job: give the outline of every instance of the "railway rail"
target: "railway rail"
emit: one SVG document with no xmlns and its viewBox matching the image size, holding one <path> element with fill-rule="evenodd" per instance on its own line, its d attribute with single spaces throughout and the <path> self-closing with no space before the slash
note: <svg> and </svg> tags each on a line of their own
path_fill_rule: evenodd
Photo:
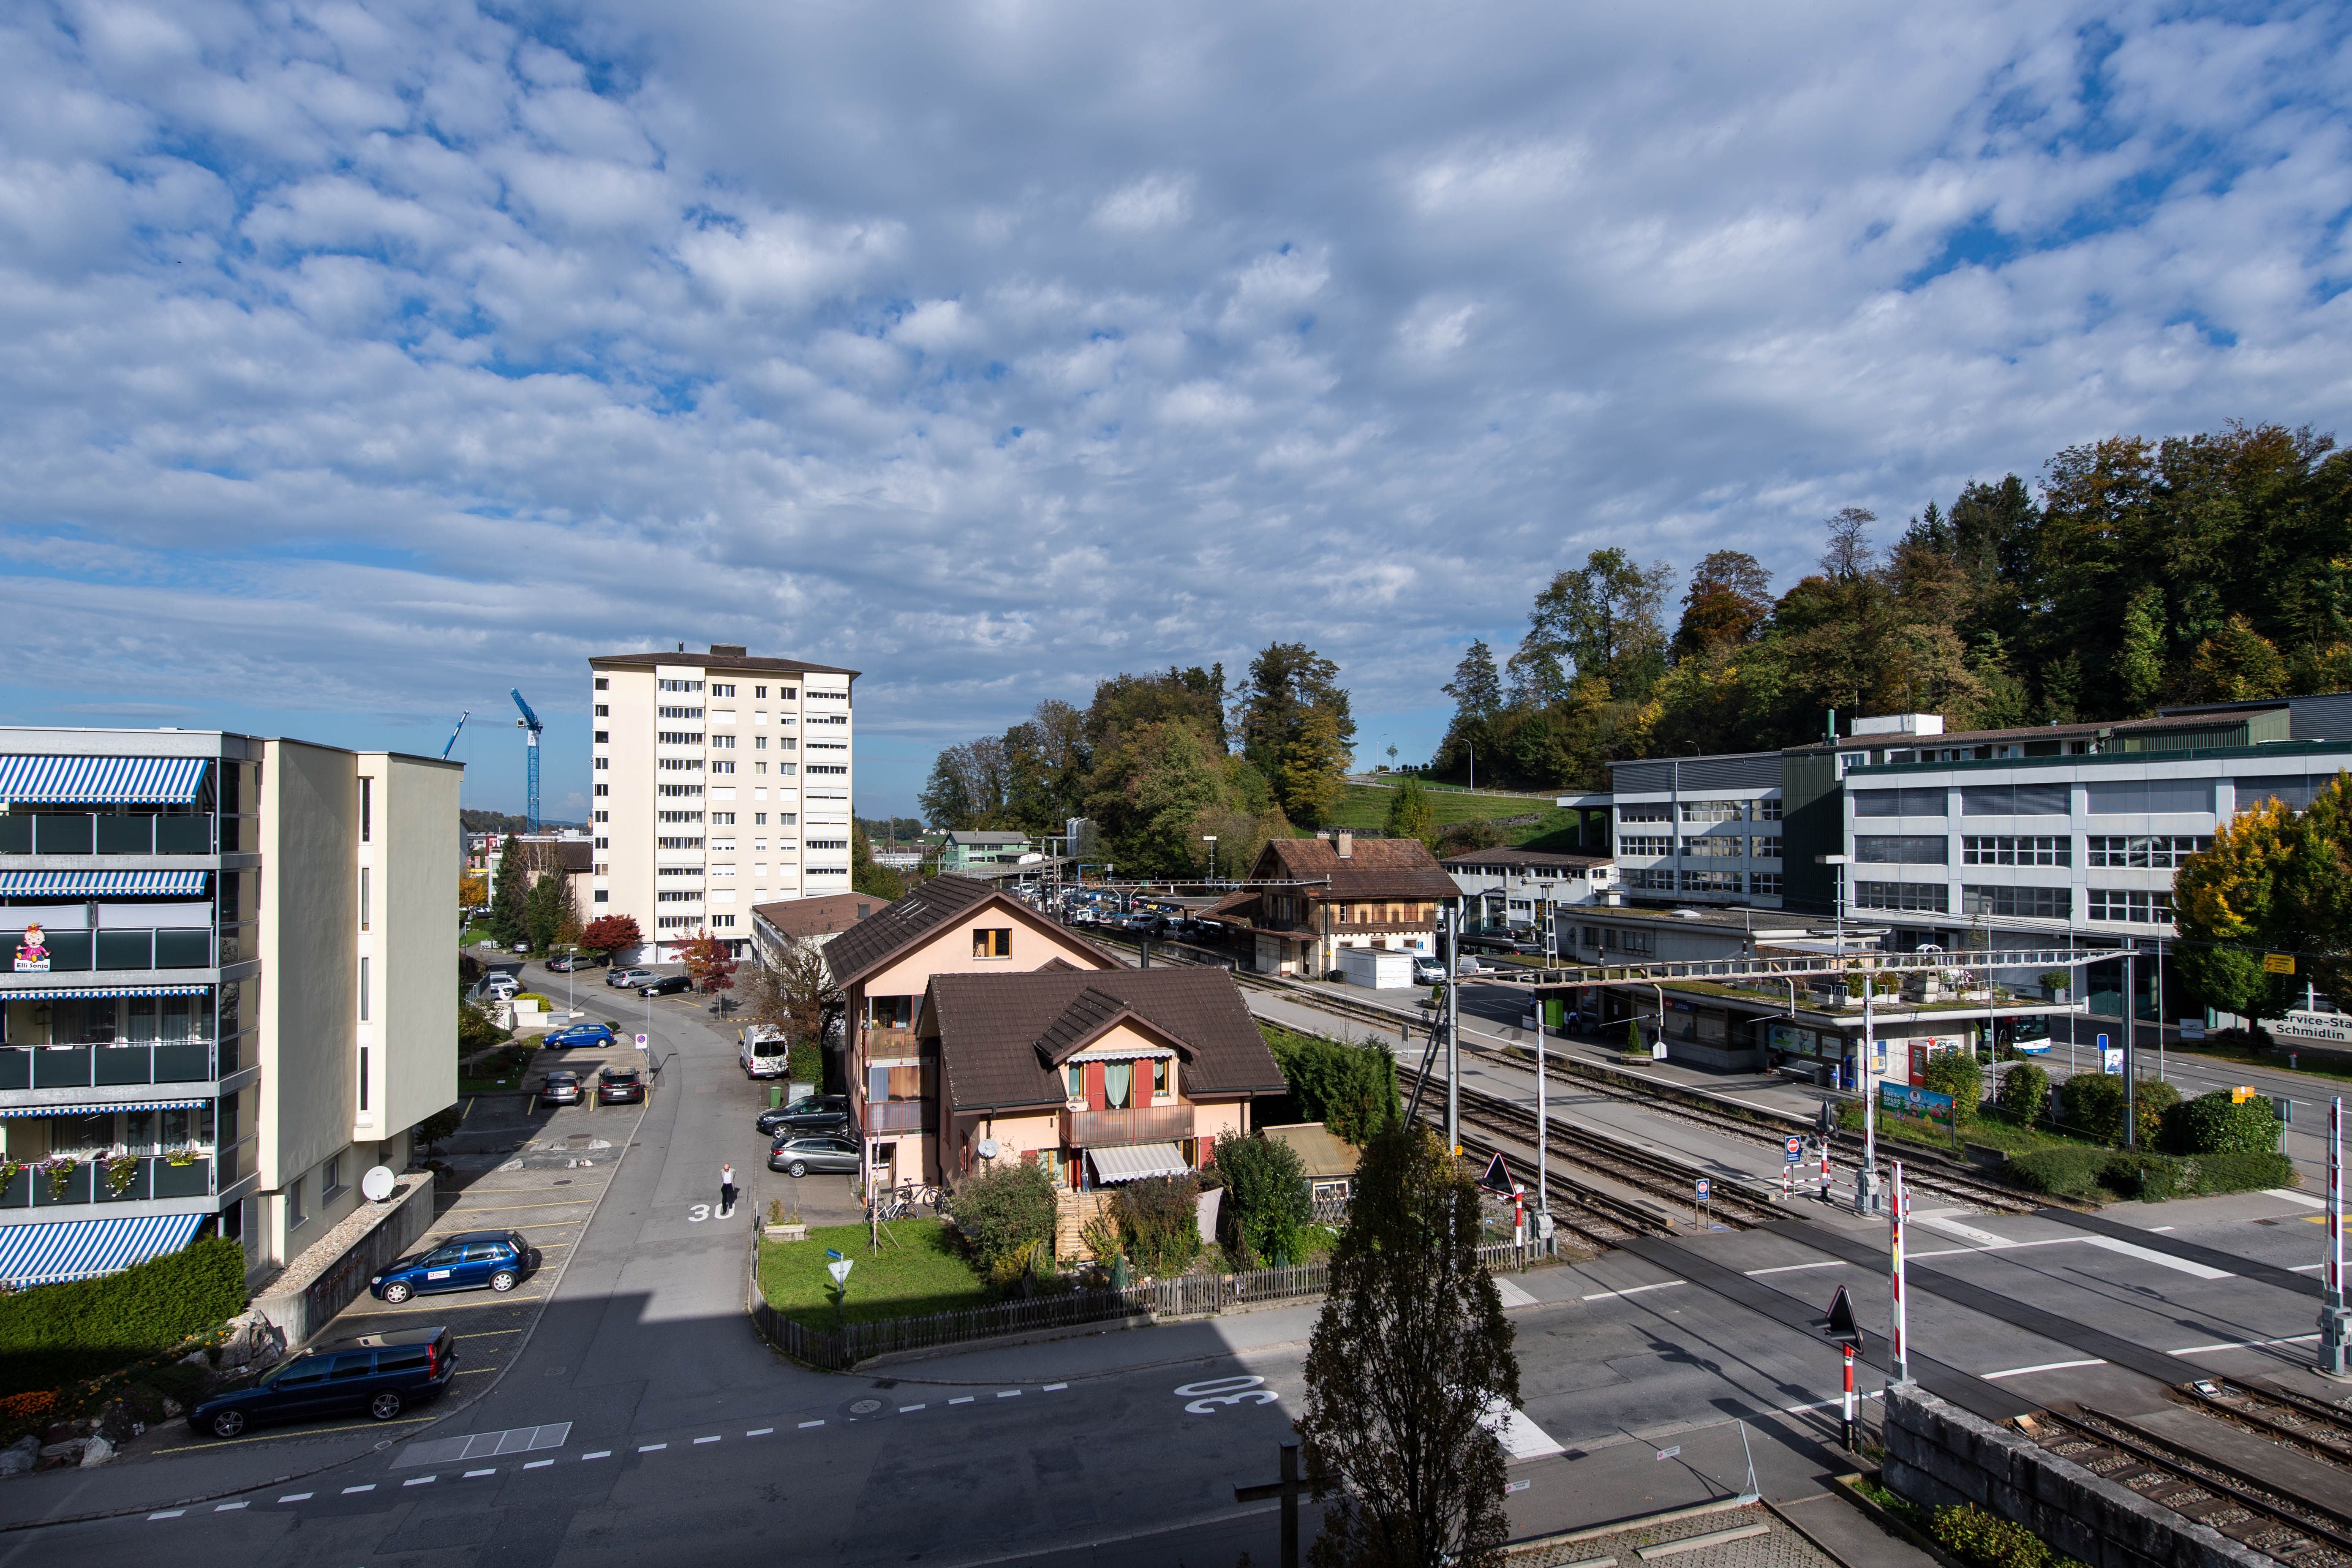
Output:
<svg viewBox="0 0 2352 1568">
<path fill-rule="evenodd" d="M 2352 1413 L 2285 1387 L 2256 1388 L 2224 1378 L 2200 1379 L 2179 1392 L 2191 1405 L 2217 1417 L 2238 1424 L 2315 1458 L 2352 1471 Z"/>
<path fill-rule="evenodd" d="M 1769 1198 L 1746 1189 L 1746 1179 L 1708 1171 L 1673 1155 L 1643 1149 L 1622 1140 L 1556 1119 L 1547 1119 L 1548 1150 L 1551 1159 L 1638 1190 L 1680 1209 L 1694 1202 L 1694 1181 L 1707 1177 L 1711 1189 L 1710 1202 L 1717 1215 L 1745 1228 L 1769 1223 L 1782 1215 Z M 1537 1119 L 1532 1110 L 1465 1085 L 1460 1094 L 1463 1118 L 1497 1131 L 1525 1148 L 1535 1146 Z"/>
</svg>

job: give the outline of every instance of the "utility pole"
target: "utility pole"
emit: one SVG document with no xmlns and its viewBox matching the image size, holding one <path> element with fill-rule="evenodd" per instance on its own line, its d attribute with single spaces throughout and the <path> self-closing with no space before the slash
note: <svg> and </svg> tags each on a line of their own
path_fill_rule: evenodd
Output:
<svg viewBox="0 0 2352 1568">
<path fill-rule="evenodd" d="M 2323 1256 L 2323 1308 L 2317 1321 L 2321 1330 L 2319 1353 L 2315 1368 L 2322 1375 L 2339 1381 L 2352 1381 L 2352 1308 L 2347 1305 L 2344 1268 L 2345 1178 L 2343 1161 L 2344 1100 L 2338 1095 L 2331 1103 L 2326 1138 L 2326 1236 Z"/>
<path fill-rule="evenodd" d="M 1460 982 L 1459 964 L 1459 935 L 1463 910 L 1459 897 L 1447 909 L 1448 983 L 1446 987 L 1445 1037 L 1447 1071 L 1446 1138 L 1451 1155 L 1457 1157 L 1461 1154 L 1459 1121 L 1458 997 Z"/>
<path fill-rule="evenodd" d="M 1877 1052 L 1874 1036 L 1874 976 L 1865 974 L 1863 1031 L 1857 1073 L 1864 1092 L 1865 1144 L 1864 1156 L 1855 1174 L 1854 1201 L 1857 1215 L 1877 1213 L 1880 1202 L 1875 1167 L 1874 1110 L 1878 1076 L 1874 1069 Z"/>
<path fill-rule="evenodd" d="M 1901 1163 L 1897 1160 L 1893 1166 L 1892 1202 L 1890 1207 L 1890 1270 L 1891 1301 L 1890 1384 L 1900 1385 L 1910 1382 L 1907 1371 L 1907 1324 L 1904 1233 L 1907 1205 Z"/>
<path fill-rule="evenodd" d="M 2135 1025 L 2136 1001 L 2134 953 L 2130 948 L 2126 948 L 2122 961 L 2122 1007 L 2121 1034 L 2125 1083 L 2125 1149 L 2135 1150 L 2137 1146 L 2137 1128 L 2135 1079 Z"/>
<path fill-rule="evenodd" d="M 1534 991 L 1537 1060 L 1538 1215 L 1549 1218 L 1548 1184 L 1548 1054 L 1544 997 L 1539 984 Z M 1556 916 L 1551 907 L 1552 884 L 1539 884 L 1543 897 L 1545 962 L 1547 970 L 1556 962 Z"/>
</svg>

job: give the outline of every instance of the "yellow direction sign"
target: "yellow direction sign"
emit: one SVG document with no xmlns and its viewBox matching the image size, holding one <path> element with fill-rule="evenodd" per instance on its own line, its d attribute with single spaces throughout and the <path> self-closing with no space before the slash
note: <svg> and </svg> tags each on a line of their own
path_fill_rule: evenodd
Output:
<svg viewBox="0 0 2352 1568">
<path fill-rule="evenodd" d="M 2292 954 L 2266 953 L 2263 958 L 2263 968 L 2267 973 L 2292 974 L 2295 973 L 2294 958 Z"/>
</svg>

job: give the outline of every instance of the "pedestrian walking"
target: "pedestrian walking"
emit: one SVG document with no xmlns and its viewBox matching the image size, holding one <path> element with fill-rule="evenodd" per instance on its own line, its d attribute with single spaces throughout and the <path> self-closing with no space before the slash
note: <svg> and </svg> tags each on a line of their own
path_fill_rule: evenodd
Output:
<svg viewBox="0 0 2352 1568">
<path fill-rule="evenodd" d="M 736 1200 L 736 1190 L 731 1163 L 724 1163 L 722 1166 L 720 1175 L 720 1188 L 721 1197 L 720 1213 L 722 1217 L 730 1213 Z"/>
</svg>

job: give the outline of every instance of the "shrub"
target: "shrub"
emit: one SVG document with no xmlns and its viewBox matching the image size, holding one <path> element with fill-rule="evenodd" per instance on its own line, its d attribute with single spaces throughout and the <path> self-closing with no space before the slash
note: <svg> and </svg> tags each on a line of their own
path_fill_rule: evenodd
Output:
<svg viewBox="0 0 2352 1568">
<path fill-rule="evenodd" d="M 811 1083 L 822 1089 L 824 1079 L 823 1052 L 815 1043 L 803 1041 L 793 1045 L 787 1052 L 787 1081 Z"/>
<path fill-rule="evenodd" d="M 1222 1142 L 1217 1148 L 1217 1161 L 1229 1191 L 1223 1208 L 1244 1253 L 1270 1265 L 1298 1261 L 1305 1254 L 1304 1229 L 1313 1215 L 1310 1192 L 1299 1157 L 1287 1144 L 1255 1136 Z"/>
<path fill-rule="evenodd" d="M 2011 1157 L 2001 1169 L 2005 1179 L 2025 1190 L 2062 1196 L 2089 1197 L 2110 1154 L 2106 1150 L 2087 1146 L 2043 1148 Z"/>
<path fill-rule="evenodd" d="M 1031 1249 L 1042 1244 L 1049 1252 L 1056 1217 L 1056 1194 L 1053 1182 L 1043 1170 L 1033 1164 L 1002 1162 L 965 1183 L 955 1192 L 952 1207 L 955 1222 L 977 1264 L 993 1277 L 1009 1259 L 1015 1276 L 1028 1268 Z"/>
<path fill-rule="evenodd" d="M 1200 1251 L 1196 1180 L 1189 1174 L 1133 1181 L 1116 1189 L 1111 1208 L 1127 1254 L 1144 1274 L 1163 1277 L 1182 1273 Z"/>
<path fill-rule="evenodd" d="M 210 1331 L 244 1310 L 246 1258 L 236 1240 L 211 1237 L 115 1274 L 94 1279 L 34 1287 L 0 1297 L 0 1387 L 39 1390 L 93 1377 Z"/>
<path fill-rule="evenodd" d="M 2296 1181 L 2296 1173 L 2289 1157 L 2273 1150 L 2254 1153 L 2215 1153 L 2194 1156 L 2183 1163 L 2189 1174 L 2187 1182 L 2200 1194 L 2212 1194 L 2289 1187 Z"/>
<path fill-rule="evenodd" d="M 2061 1088 L 2061 1101 L 2065 1123 L 2073 1131 L 2111 1144 L 2123 1142 L 2125 1082 L 2120 1076 L 2078 1072 Z M 2179 1091 L 2165 1079 L 2145 1079 L 2137 1081 L 2133 1091 L 2141 1147 L 2154 1147 L 2160 1139 L 2164 1110 L 2179 1103 Z"/>
<path fill-rule="evenodd" d="M 1261 1021 L 1260 1029 L 1283 1074 L 1301 1119 L 1322 1121 L 1336 1136 L 1358 1146 L 1402 1119 L 1395 1060 L 1386 1047 L 1371 1043 L 1353 1044 L 1302 1033 Z"/>
<path fill-rule="evenodd" d="M 2139 1080 L 2135 1095 L 2134 1105 L 2137 1127 L 2137 1146 L 2143 1150 L 2157 1150 L 2162 1145 L 2164 1116 L 2181 1103 L 2178 1089 L 2167 1080 L 2151 1079 Z"/>
<path fill-rule="evenodd" d="M 1929 1531 L 1937 1543 L 1962 1560 L 1981 1568 L 2050 1568 L 2063 1558 L 2026 1528 L 1965 1503 L 1937 1508 L 1933 1513 Z"/>
<path fill-rule="evenodd" d="M 2098 1182 L 2121 1196 L 2147 1202 L 2164 1202 L 2179 1194 L 2182 1172 L 2179 1163 L 2161 1153 L 2116 1152 L 2108 1155 L 2099 1171 Z"/>
<path fill-rule="evenodd" d="M 1927 1059 L 1924 1078 L 1924 1088 L 1953 1097 L 1955 1123 L 1963 1123 L 1973 1119 L 1982 1094 L 1981 1068 L 1972 1054 L 1963 1051 L 1949 1050 L 1934 1053 Z"/>
<path fill-rule="evenodd" d="M 440 1142 L 453 1135 L 462 1124 L 465 1108 L 454 1103 L 415 1122 L 412 1134 L 413 1141 L 429 1150 Z"/>
<path fill-rule="evenodd" d="M 2047 1104 L 2049 1080 L 2047 1072 L 2035 1063 L 2024 1062 L 2012 1067 L 2001 1079 L 1998 1099 L 2000 1108 L 2025 1126 L 2031 1126 L 2042 1117 Z"/>
<path fill-rule="evenodd" d="M 2276 1152 L 2279 1127 L 2270 1100 L 2261 1096 L 2233 1104 L 2230 1091 L 2217 1090 L 2169 1108 L 2163 1119 L 2164 1146 L 2172 1152 L 2187 1155 L 2224 1154 L 2268 1154 Z"/>
</svg>

